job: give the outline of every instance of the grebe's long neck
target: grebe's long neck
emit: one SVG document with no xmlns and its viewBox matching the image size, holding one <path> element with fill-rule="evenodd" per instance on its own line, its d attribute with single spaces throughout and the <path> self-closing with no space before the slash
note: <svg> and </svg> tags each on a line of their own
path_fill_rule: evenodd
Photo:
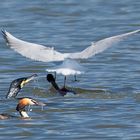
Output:
<svg viewBox="0 0 140 140">
<path fill-rule="evenodd" d="M 29 118 L 29 117 L 26 111 L 19 111 L 19 112 L 21 116 L 21 117 L 25 118 Z"/>
<path fill-rule="evenodd" d="M 55 81 L 51 81 L 51 83 L 56 90 L 60 90 L 60 89 L 56 82 Z"/>
</svg>

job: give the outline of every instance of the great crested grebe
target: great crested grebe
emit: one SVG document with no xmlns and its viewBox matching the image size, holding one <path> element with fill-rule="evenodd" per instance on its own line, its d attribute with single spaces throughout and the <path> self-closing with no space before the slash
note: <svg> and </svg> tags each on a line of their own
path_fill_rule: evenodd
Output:
<svg viewBox="0 0 140 140">
<path fill-rule="evenodd" d="M 30 105 L 41 106 L 46 106 L 46 104 L 42 102 L 37 101 L 31 98 L 25 97 L 23 98 L 19 98 L 19 101 L 17 105 L 16 109 L 19 113 L 22 119 L 23 118 L 30 118 L 25 109 L 25 107 Z M 17 117 L 15 116 L 14 116 L 6 114 L 0 114 L 0 119 L 10 119 L 8 118 Z"/>
<path fill-rule="evenodd" d="M 65 96 L 68 94 L 71 95 L 69 94 L 74 95 L 77 93 L 73 91 L 66 88 L 64 84 L 64 87 L 63 88 L 59 88 L 59 87 L 56 82 L 55 79 L 52 74 L 47 74 L 47 77 L 46 78 L 48 82 L 50 82 L 55 89 L 60 95 Z"/>
<path fill-rule="evenodd" d="M 6 98 L 9 98 L 14 97 L 15 98 L 19 92 L 23 87 L 23 86 L 32 80 L 37 76 L 37 74 L 33 74 L 33 75 L 26 77 L 19 78 L 12 81 L 9 88 L 8 92 L 6 96 Z"/>
<path fill-rule="evenodd" d="M 53 48 L 37 44 L 24 41 L 17 38 L 8 32 L 4 30 L 2 30 L 2 34 L 9 47 L 19 53 L 23 56 L 24 56 L 31 59 L 44 62 L 59 61 L 63 61 L 66 59 L 86 59 L 91 57 L 98 53 L 102 52 L 108 48 L 121 41 L 127 37 L 136 33 L 140 32 L 140 29 L 134 31 L 118 35 L 106 38 L 93 43 L 88 47 L 81 51 L 72 53 L 62 53 L 58 51 L 57 51 Z"/>
</svg>

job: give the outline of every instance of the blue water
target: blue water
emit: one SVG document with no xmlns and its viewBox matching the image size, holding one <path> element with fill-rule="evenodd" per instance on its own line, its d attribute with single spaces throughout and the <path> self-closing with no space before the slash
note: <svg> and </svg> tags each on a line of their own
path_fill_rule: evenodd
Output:
<svg viewBox="0 0 140 140">
<path fill-rule="evenodd" d="M 78 76 L 78 82 L 73 82 L 74 78 L 69 76 L 67 79 L 67 85 L 77 91 L 79 95 L 75 97 L 60 97 L 50 94 L 50 85 L 45 78 L 46 74 L 45 69 L 56 65 L 59 63 L 51 63 L 37 62 L 26 58 L 18 54 L 6 46 L 4 39 L 0 36 L 0 113 L 10 113 L 8 114 L 19 116 L 15 109 L 17 102 L 13 100 L 6 100 L 5 97 L 11 81 L 17 78 L 30 75 L 31 74 L 36 73 L 41 77 L 36 81 L 32 82 L 24 87 L 19 97 L 28 96 L 42 101 L 48 103 L 48 106 L 41 109 L 41 107 L 31 107 L 32 111 L 28 112 L 32 119 L 30 120 L 15 119 L 1 120 L 0 123 L 0 139 L 54 139 L 58 140 L 67 139 L 75 140 L 78 139 L 85 140 L 89 139 L 114 140 L 136 140 L 140 139 L 140 73 L 140 34 L 136 34 L 106 51 L 86 60 L 81 61 L 81 65 L 87 68 L 86 74 Z M 0 28 L 4 28 L 18 38 L 28 41 L 55 47 L 55 49 L 64 52 L 71 52 L 80 51 L 89 46 L 93 41 L 97 41 L 104 38 L 135 30 L 140 28 L 140 0 L 117 0 L 69 0 L 61 1 L 55 0 L 51 1 L 15 0 L 3 0 L 0 5 Z M 58 75 L 57 79 L 59 84 L 63 85 L 63 77 Z"/>
</svg>

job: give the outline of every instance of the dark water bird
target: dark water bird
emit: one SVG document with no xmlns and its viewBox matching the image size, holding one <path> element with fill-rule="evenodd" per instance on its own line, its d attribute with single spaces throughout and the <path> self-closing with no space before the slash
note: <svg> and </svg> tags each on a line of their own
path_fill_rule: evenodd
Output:
<svg viewBox="0 0 140 140">
<path fill-rule="evenodd" d="M 31 98 L 25 97 L 21 98 L 19 98 L 19 101 L 16 107 L 16 109 L 19 113 L 21 118 L 25 119 L 26 118 L 30 118 L 25 109 L 27 105 L 28 107 L 29 105 L 42 106 L 46 106 L 46 104 L 42 102 L 37 101 Z M 15 116 L 7 114 L 0 114 L 0 118 L 1 120 L 4 119 L 8 119 L 13 118 L 18 116 Z"/>
<path fill-rule="evenodd" d="M 59 61 L 63 61 L 66 59 L 87 59 L 101 52 L 102 52 L 108 48 L 112 47 L 115 44 L 130 36 L 139 32 L 140 32 L 140 29 L 134 31 L 118 35 L 106 38 L 93 43 L 88 47 L 83 50 L 78 52 L 68 53 L 62 53 L 58 51 L 57 51 L 53 48 L 37 44 L 24 41 L 17 38 L 8 32 L 4 30 L 2 30 L 2 34 L 6 42 L 9 47 L 17 52 L 23 56 L 38 61 L 46 62 Z"/>
<path fill-rule="evenodd" d="M 6 96 L 6 98 L 9 98 L 14 97 L 15 98 L 19 92 L 23 87 L 25 85 L 35 78 L 37 75 L 38 74 L 33 74 L 33 75 L 26 77 L 19 78 L 12 81 L 9 88 L 8 92 Z"/>
<path fill-rule="evenodd" d="M 55 80 L 56 78 L 56 74 L 60 74 L 64 76 L 64 86 L 65 88 L 66 78 L 68 76 L 73 75 L 75 79 L 75 81 L 77 81 L 76 76 L 77 75 L 84 74 L 86 69 L 77 62 L 77 61 L 69 59 L 67 59 L 63 61 L 60 65 L 50 68 L 46 69 L 46 71 L 50 73 L 51 72 L 55 73 Z"/>
<path fill-rule="evenodd" d="M 74 95 L 77 93 L 73 91 L 66 88 L 64 84 L 64 87 L 62 88 L 60 88 L 56 82 L 56 81 L 53 75 L 51 74 L 47 74 L 47 78 L 46 76 L 47 81 L 51 83 L 55 90 L 62 96 L 70 95 Z"/>
</svg>

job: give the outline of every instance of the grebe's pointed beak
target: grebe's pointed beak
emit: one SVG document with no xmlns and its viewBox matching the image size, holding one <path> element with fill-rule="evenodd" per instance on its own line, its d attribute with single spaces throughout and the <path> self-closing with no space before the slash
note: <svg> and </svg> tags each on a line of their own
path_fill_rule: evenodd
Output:
<svg viewBox="0 0 140 140">
<path fill-rule="evenodd" d="M 36 77 L 37 77 L 37 74 L 33 74 L 35 75 L 32 75 L 28 77 L 24 77 L 16 79 L 12 81 L 8 92 L 6 96 L 6 98 L 9 98 L 14 97 L 15 98 L 19 92 L 24 86 L 24 85 L 28 83 Z"/>
<path fill-rule="evenodd" d="M 47 104 L 40 101 L 37 101 L 33 99 L 30 100 L 34 103 L 31 105 L 42 106 L 46 106 Z"/>
</svg>

